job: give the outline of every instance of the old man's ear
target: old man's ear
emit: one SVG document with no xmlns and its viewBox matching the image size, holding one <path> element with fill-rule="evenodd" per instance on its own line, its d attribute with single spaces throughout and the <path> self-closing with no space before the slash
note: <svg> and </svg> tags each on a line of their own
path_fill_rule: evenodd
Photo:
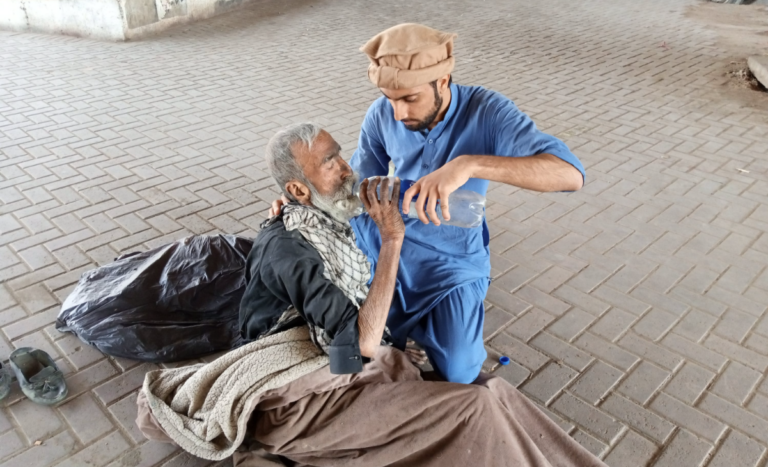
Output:
<svg viewBox="0 0 768 467">
<path fill-rule="evenodd" d="M 311 201 L 311 193 L 308 187 L 303 183 L 296 180 L 292 180 L 285 184 L 285 189 L 287 193 L 291 195 L 295 200 L 302 204 L 309 204 Z"/>
</svg>

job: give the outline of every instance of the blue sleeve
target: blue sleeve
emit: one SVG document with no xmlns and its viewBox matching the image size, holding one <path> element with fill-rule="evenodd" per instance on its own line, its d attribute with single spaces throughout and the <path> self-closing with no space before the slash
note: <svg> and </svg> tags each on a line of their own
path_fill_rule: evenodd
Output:
<svg viewBox="0 0 768 467">
<path fill-rule="evenodd" d="M 376 176 L 388 176 L 390 159 L 379 136 L 380 135 L 377 112 L 379 111 L 379 103 L 377 100 L 369 109 L 365 117 L 362 125 L 357 149 L 354 154 L 350 162 L 351 168 L 360 175 L 361 179 Z"/>
<path fill-rule="evenodd" d="M 585 170 L 581 162 L 562 141 L 555 137 L 538 130 L 534 122 L 509 99 L 500 95 L 495 95 L 489 103 L 488 110 L 491 114 L 490 138 L 494 146 L 494 155 L 520 157 L 546 153 L 554 155 L 574 166 L 585 178 Z"/>
</svg>

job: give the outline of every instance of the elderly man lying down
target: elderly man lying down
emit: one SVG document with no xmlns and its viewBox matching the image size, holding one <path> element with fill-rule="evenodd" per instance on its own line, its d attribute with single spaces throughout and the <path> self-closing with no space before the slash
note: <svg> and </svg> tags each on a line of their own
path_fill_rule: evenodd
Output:
<svg viewBox="0 0 768 467">
<path fill-rule="evenodd" d="M 482 374 L 473 385 L 425 381 L 406 354 L 388 345 L 385 325 L 394 291 L 405 228 L 398 207 L 399 181 L 395 182 L 392 200 L 376 192 L 389 193 L 388 181 L 363 181 L 359 198 L 352 193 L 356 178 L 331 135 L 312 124 L 297 124 L 277 133 L 268 145 L 267 156 L 272 175 L 290 202 L 278 215 L 265 222 L 248 259 L 248 285 L 241 304 L 241 327 L 249 343 L 205 365 L 149 372 L 139 395 L 137 424 L 148 438 L 175 443 L 194 455 L 215 461 L 233 455 L 236 466 L 441 466 L 596 467 L 605 465 L 577 443 L 512 386 L 498 377 Z M 361 203 L 380 231 L 381 254 L 372 281 L 366 256 L 356 247 L 349 219 L 360 212 Z"/>
</svg>

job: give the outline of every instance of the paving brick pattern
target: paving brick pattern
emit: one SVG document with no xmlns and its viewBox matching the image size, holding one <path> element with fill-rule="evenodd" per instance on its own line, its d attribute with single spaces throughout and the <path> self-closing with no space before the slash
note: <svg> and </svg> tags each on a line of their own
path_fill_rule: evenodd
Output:
<svg viewBox="0 0 768 467">
<path fill-rule="evenodd" d="M 29 344 L 51 352 L 68 375 L 70 398 L 53 409 L 30 404 L 17 389 L 0 406 L 0 464 L 5 466 L 90 465 L 207 465 L 167 446 L 144 441 L 133 424 L 136 391 L 151 365 L 109 358 L 52 328 L 59 306 L 83 271 L 108 262 L 121 253 L 148 248 L 188 235 L 223 232 L 253 236 L 275 194 L 261 157 L 263 146 L 276 129 L 290 122 L 311 119 L 325 126 L 351 156 L 364 112 L 378 93 L 365 80 L 366 60 L 356 48 L 384 26 L 414 20 L 458 32 L 456 82 L 489 86 L 508 95 L 545 130 L 565 140 L 588 168 L 588 185 L 574 194 L 537 194 L 495 184 L 488 193 L 494 282 L 489 292 L 485 335 L 490 357 L 486 366 L 524 391 L 577 440 L 612 466 L 762 466 L 768 445 L 768 197 L 768 113 L 720 96 L 728 55 L 716 47 L 714 33 L 684 17 L 689 0 L 487 1 L 472 6 L 461 0 L 438 2 L 296 0 L 289 2 L 263 1 L 233 14 L 141 42 L 109 44 L 68 37 L 0 33 L 0 357 Z M 493 360 L 505 353 L 513 362 L 498 369 Z"/>
</svg>

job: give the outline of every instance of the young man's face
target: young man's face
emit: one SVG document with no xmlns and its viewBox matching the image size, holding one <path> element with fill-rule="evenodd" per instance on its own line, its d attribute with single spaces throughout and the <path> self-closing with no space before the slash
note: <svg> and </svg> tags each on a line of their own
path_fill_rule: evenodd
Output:
<svg viewBox="0 0 768 467">
<path fill-rule="evenodd" d="M 443 79 L 430 83 L 407 89 L 395 89 L 379 88 L 389 101 L 393 109 L 395 120 L 402 122 L 409 131 L 421 131 L 430 127 L 437 117 L 443 104 L 443 100 L 439 91 Z"/>
</svg>

